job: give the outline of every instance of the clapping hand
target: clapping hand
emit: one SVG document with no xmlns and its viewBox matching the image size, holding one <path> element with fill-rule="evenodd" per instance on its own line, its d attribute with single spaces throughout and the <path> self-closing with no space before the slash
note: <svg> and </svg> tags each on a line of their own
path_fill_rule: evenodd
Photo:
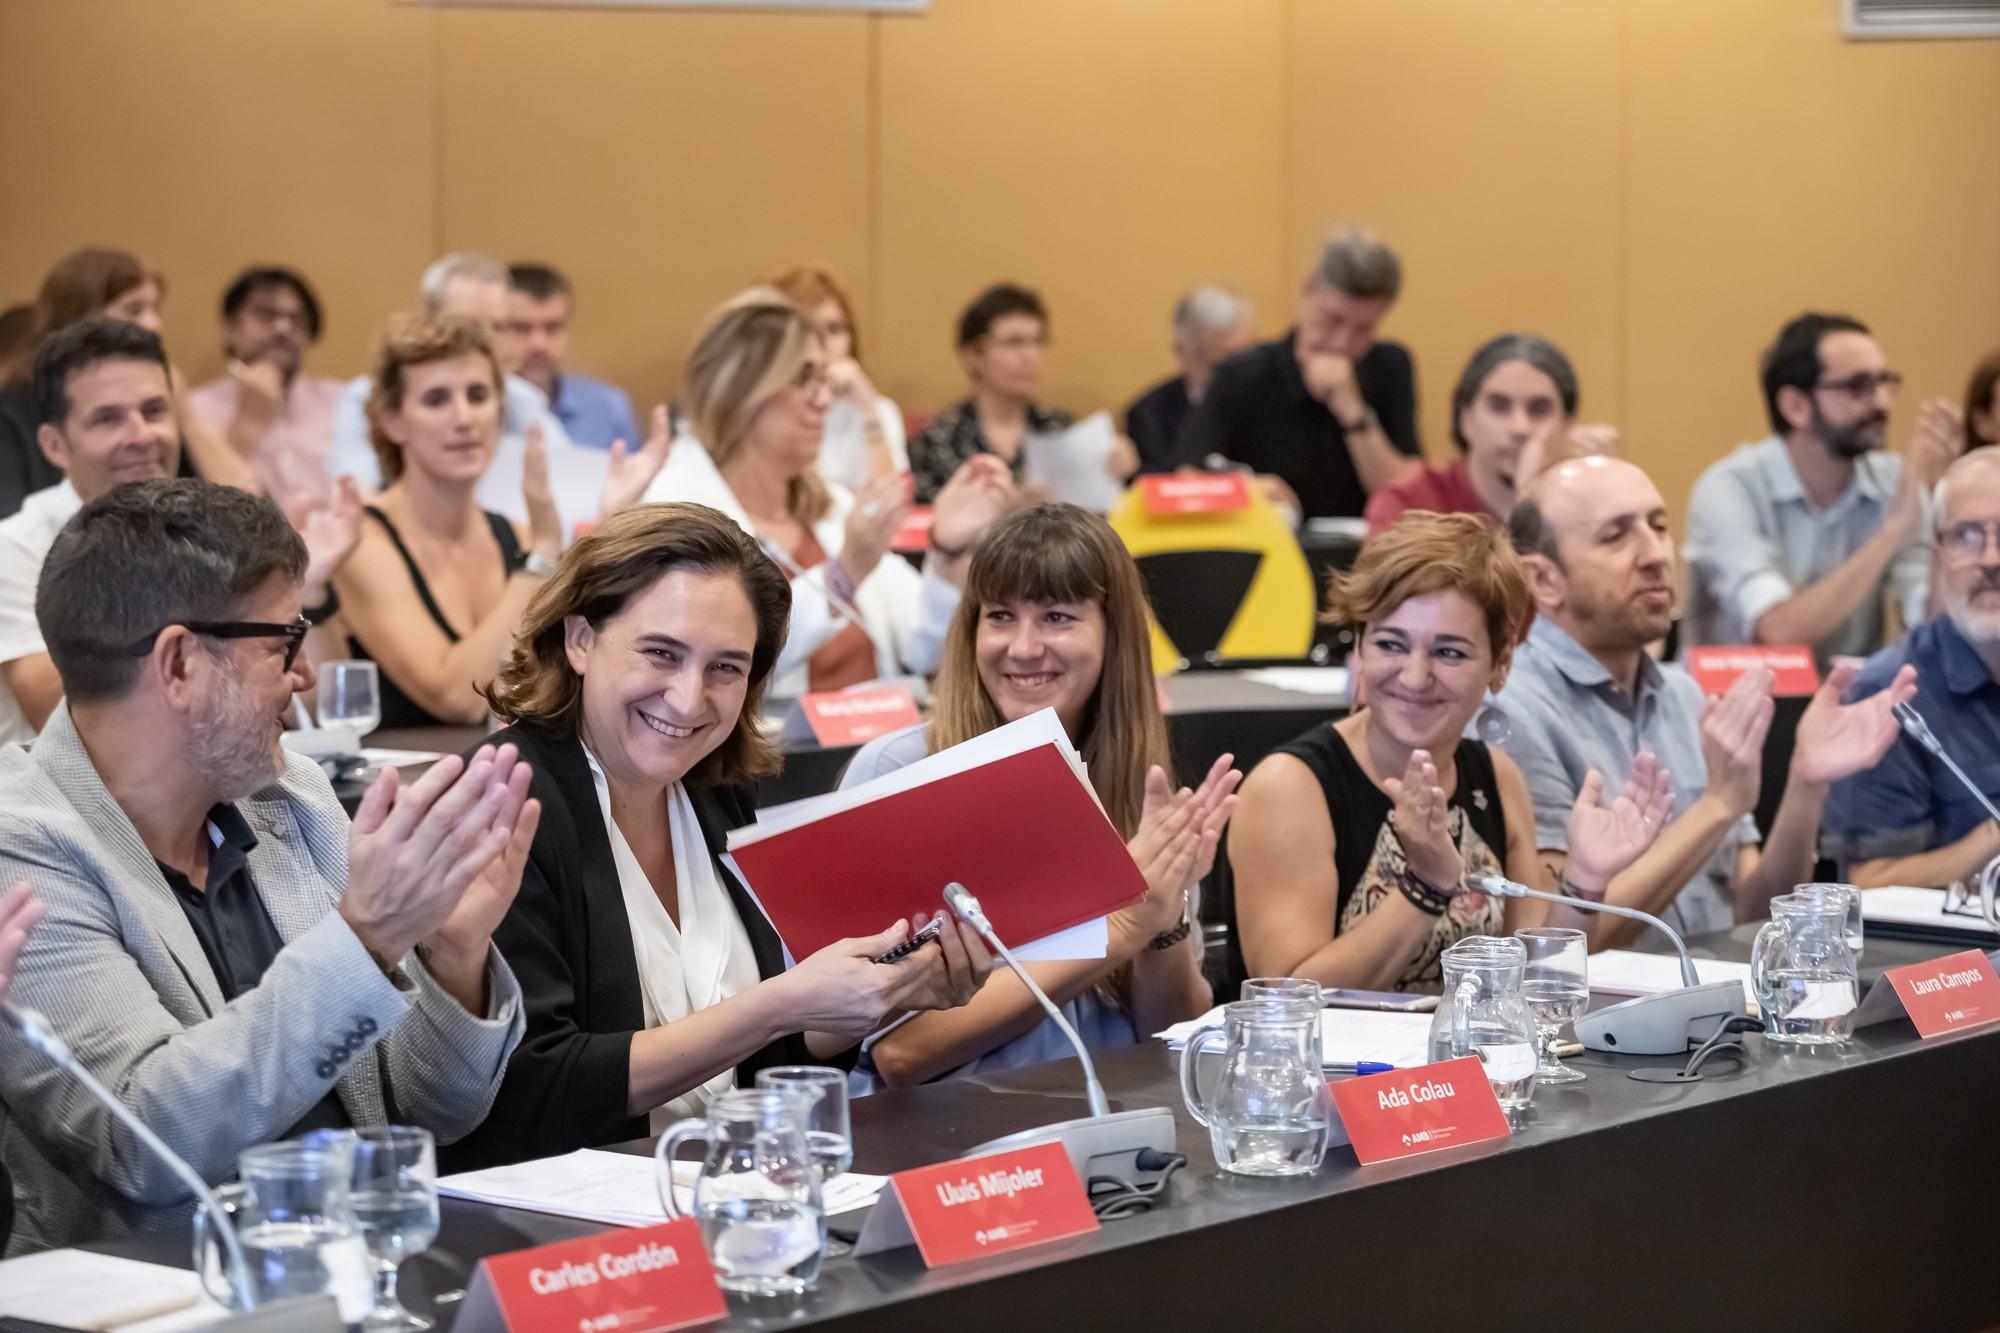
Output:
<svg viewBox="0 0 2000 1333">
<path fill-rule="evenodd" d="M 1798 724 L 1792 762 L 1792 773 L 1812 783 L 1830 783 L 1872 768 L 1894 742 L 1901 728 L 1893 712 L 1896 706 L 1915 696 L 1917 677 L 1914 666 L 1904 665 L 1888 687 L 1855 703 L 1845 704 L 1840 701 L 1859 671 L 1851 661 L 1835 665 L 1807 707 Z"/>
<path fill-rule="evenodd" d="M 663 403 L 653 408 L 647 439 L 636 452 L 629 451 L 624 439 L 613 440 L 606 480 L 600 491 L 600 517 L 607 517 L 637 502 L 664 466 L 672 445 L 669 412 Z"/>
<path fill-rule="evenodd" d="M 1124 910 L 1144 940 L 1173 929 L 1178 922 L 1189 892 L 1211 868 L 1220 837 L 1235 807 L 1242 774 L 1231 766 L 1234 756 L 1225 753 L 1215 761 L 1199 788 L 1172 790 L 1163 769 L 1155 765 L 1148 773 L 1140 826 L 1126 846 L 1149 886 L 1142 902 Z"/>
<path fill-rule="evenodd" d="M 1410 870 L 1427 884 L 1444 893 L 1453 893 L 1462 883 L 1465 872 L 1464 860 L 1450 833 L 1448 820 L 1449 802 L 1430 751 L 1413 749 L 1402 778 L 1388 778 L 1382 786 L 1393 802 L 1391 821 Z"/>
<path fill-rule="evenodd" d="M 308 557 L 302 588 L 305 604 L 315 606 L 325 602 L 327 585 L 359 544 L 362 527 L 362 504 L 357 483 L 352 476 L 344 476 L 339 479 L 332 503 L 310 500 L 288 506 L 287 517 L 304 542 Z"/>
<path fill-rule="evenodd" d="M 1771 693 L 1773 678 L 1768 668 L 1758 665 L 1743 673 L 1723 695 L 1706 698 L 1701 719 L 1703 755 L 1709 792 L 1719 797 L 1733 814 L 1750 814 L 1758 804 L 1761 788 L 1763 746 L 1775 711 Z"/>
<path fill-rule="evenodd" d="M 1649 849 L 1664 826 L 1672 807 L 1673 791 L 1670 776 L 1651 751 L 1641 751 L 1621 792 L 1608 807 L 1603 805 L 1604 780 L 1599 770 L 1589 770 L 1569 816 L 1566 877 L 1586 892 L 1600 895 L 1609 883 Z"/>
<path fill-rule="evenodd" d="M 950 550 L 966 550 L 1019 499 L 1009 467 L 993 455 L 981 454 L 964 461 L 940 490 L 934 502 L 931 532 L 935 543 Z"/>
<path fill-rule="evenodd" d="M 43 909 L 25 882 L 15 883 L 0 900 L 0 1000 L 4 1000 L 16 972 L 18 961 L 29 934 L 43 914 Z"/>
<path fill-rule="evenodd" d="M 838 558 L 842 567 L 857 585 L 866 579 L 889 551 L 895 534 L 909 513 L 909 486 L 905 475 L 893 473 L 872 479 L 857 492 L 845 525 L 842 549 Z"/>
<path fill-rule="evenodd" d="M 523 497 L 529 524 L 531 549 L 553 560 L 560 555 L 563 545 L 563 523 L 552 493 L 549 463 L 542 426 L 537 421 L 526 428 L 523 464 Z"/>
</svg>

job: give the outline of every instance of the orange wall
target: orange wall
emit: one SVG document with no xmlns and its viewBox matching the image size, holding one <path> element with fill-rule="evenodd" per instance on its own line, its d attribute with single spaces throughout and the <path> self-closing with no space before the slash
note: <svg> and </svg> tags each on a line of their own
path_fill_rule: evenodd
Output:
<svg viewBox="0 0 2000 1333">
<path fill-rule="evenodd" d="M 1811 304 L 1869 318 L 1916 396 L 1957 392 L 1974 357 L 2000 342 L 2000 173 L 1991 168 L 2000 107 L 2000 41 L 1850 44 L 1837 31 L 1838 0 L 936 0 L 927 16 L 431 9 L 371 0 L 5 0 L 0 18 L 0 299 L 26 299 L 50 261 L 82 242 L 133 247 L 170 274 L 169 337 L 181 362 L 209 373 L 213 296 L 237 265 L 270 258 L 296 263 L 321 286 L 332 316 L 319 367 L 354 372 L 381 317 L 406 302 L 427 258 L 457 246 L 559 262 L 581 287 L 580 356 L 649 401 L 672 387 L 701 313 L 738 286 L 795 258 L 824 261 L 856 290 L 871 363 L 881 385 L 911 407 L 937 406 L 960 388 L 948 334 L 961 303 L 984 282 L 1006 276 L 1039 285 L 1055 312 L 1049 400 L 1080 408 L 1118 404 L 1166 367 L 1166 307 L 1193 280 L 1226 280 L 1256 297 L 1263 327 L 1275 331 L 1320 234 L 1340 220 L 1372 223 L 1405 253 L 1408 287 L 1390 329 L 1416 349 L 1429 449 L 1446 451 L 1443 397 L 1469 348 L 1503 327 L 1536 327 L 1570 350 L 1584 379 L 1586 416 L 1617 421 L 1674 506 L 1717 452 L 1762 431 L 1754 359 L 1784 317 Z"/>
</svg>

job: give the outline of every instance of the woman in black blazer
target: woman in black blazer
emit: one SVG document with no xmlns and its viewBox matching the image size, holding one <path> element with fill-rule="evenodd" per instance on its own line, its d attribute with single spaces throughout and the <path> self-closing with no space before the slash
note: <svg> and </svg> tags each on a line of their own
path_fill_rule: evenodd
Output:
<svg viewBox="0 0 2000 1333">
<path fill-rule="evenodd" d="M 792 593 L 783 572 L 733 520 L 700 505 L 652 504 L 617 513 L 578 542 L 528 607 L 511 656 L 488 696 L 534 774 L 531 796 L 541 816 L 518 896 L 494 938 L 521 984 L 528 1026 L 484 1125 L 443 1154 L 450 1170 L 512 1162 L 645 1136 L 649 1120 L 696 1112 L 703 1096 L 772 1064 L 841 1063 L 885 1019 L 906 1011 L 963 1005 L 991 968 L 976 934 L 949 920 L 940 941 L 891 966 L 871 962 L 925 922 L 897 922 L 876 936 L 839 941 L 786 970 L 779 937 L 720 859 L 727 831 L 753 821 L 749 780 L 776 770 L 778 753 L 756 724 L 763 691 L 783 641 Z"/>
</svg>

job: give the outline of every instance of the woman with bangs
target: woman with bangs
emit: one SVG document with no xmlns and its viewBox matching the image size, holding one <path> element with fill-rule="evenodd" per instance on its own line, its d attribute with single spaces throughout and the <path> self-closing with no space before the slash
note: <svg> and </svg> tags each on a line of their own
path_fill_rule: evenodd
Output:
<svg viewBox="0 0 2000 1333">
<path fill-rule="evenodd" d="M 1305 976 L 1327 987 L 1436 993 L 1441 984 L 1440 954 L 1460 938 L 1542 924 L 1542 904 L 1522 899 L 1498 900 L 1468 888 L 1471 876 L 1492 872 L 1545 891 L 1600 898 L 1610 880 L 1650 847 L 1672 799 L 1667 774 L 1642 754 L 1625 789 L 1608 809 L 1600 807 L 1602 779 L 1591 772 L 1567 818 L 1569 858 L 1559 886 L 1537 858 L 1536 816 L 1523 774 L 1505 752 L 1462 737 L 1489 692 L 1501 689 L 1530 600 L 1524 572 L 1506 538 L 1478 516 L 1414 511 L 1368 542 L 1353 568 L 1335 580 L 1325 619 L 1361 627 L 1351 666 L 1362 705 L 1346 718 L 1318 727 L 1268 755 L 1247 779 L 1225 860 L 1233 882 L 1232 973 Z"/>
<path fill-rule="evenodd" d="M 993 458 L 969 461 L 936 496 L 922 570 L 913 568 L 889 548 L 909 509 L 907 477 L 879 476 L 854 493 L 828 482 L 815 470 L 831 397 L 829 352 L 821 332 L 805 311 L 772 288 L 752 288 L 711 314 L 690 357 L 682 397 L 690 438 L 677 438 L 646 499 L 694 501 L 723 512 L 758 539 L 792 582 L 794 619 L 774 674 L 770 694 L 781 699 L 898 676 L 928 674 L 936 669 L 940 643 L 958 602 L 968 551 L 988 525 L 1014 498 L 1006 467 Z"/>
<path fill-rule="evenodd" d="M 1084 762 L 1101 803 L 1148 882 L 1145 898 L 1109 917 L 1109 949 L 1103 959 L 1029 963 L 1026 967 L 1092 1049 L 1134 1044 L 1153 1032 L 1205 1012 L 1210 1003 L 1193 897 L 1233 809 L 1240 775 L 1223 755 L 1197 790 L 1171 788 L 1166 730 L 1152 673 L 1144 588 L 1130 555 L 1103 519 L 1072 505 L 1042 504 L 1015 511 L 994 525 L 972 555 L 965 594 L 947 637 L 931 722 L 876 738 L 858 751 L 842 782 L 849 788 L 1044 709 L 1053 708 Z M 1003 970 L 964 1008 L 915 1016 L 866 1044 L 852 1080 L 857 1092 L 1070 1057 L 1070 1044 L 1018 979 Z"/>
<path fill-rule="evenodd" d="M 786 632 L 791 594 L 782 570 L 727 516 L 698 504 L 670 503 L 632 507 L 602 521 L 572 547 L 527 608 L 508 663 L 487 693 L 506 728 L 497 735 L 530 759 L 541 815 L 518 894 L 493 938 L 521 983 L 527 1028 L 484 1125 L 445 1156 L 453 1170 L 544 1157 L 655 1133 L 772 1064 L 846 1064 L 858 1040 L 895 1015 L 966 1002 L 991 970 L 976 933 L 948 918 L 941 938 L 894 963 L 875 963 L 925 922 L 886 922 L 878 934 L 835 942 L 788 968 L 780 939 L 722 857 L 728 830 L 753 821 L 752 782 L 777 771 L 780 754 L 757 720 Z"/>
</svg>

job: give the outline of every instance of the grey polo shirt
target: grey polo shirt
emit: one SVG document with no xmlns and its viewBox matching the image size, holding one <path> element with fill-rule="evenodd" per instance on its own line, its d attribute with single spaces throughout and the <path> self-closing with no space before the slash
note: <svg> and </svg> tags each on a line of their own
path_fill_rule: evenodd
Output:
<svg viewBox="0 0 2000 1333">
<path fill-rule="evenodd" d="M 1535 807 L 1537 847 L 1568 852 L 1567 818 L 1589 770 L 1603 773 L 1607 792 L 1615 793 L 1627 779 L 1637 754 L 1649 748 L 1669 770 L 1673 787 L 1672 818 L 1680 817 L 1706 789 L 1706 768 L 1701 746 L 1702 691 L 1686 673 L 1642 656 L 1636 700 L 1614 681 L 1608 669 L 1572 637 L 1545 617 L 1537 617 L 1524 644 L 1517 651 L 1505 689 L 1489 701 L 1506 718 L 1507 738 L 1498 745 L 1523 771 Z M 1716 854 L 1660 915 L 1684 935 L 1721 930 L 1735 925 L 1732 889 L 1740 848 L 1759 841 L 1755 821 L 1747 815 L 1725 837 Z"/>
<path fill-rule="evenodd" d="M 1731 645 L 1753 643 L 1753 626 L 1764 613 L 1830 573 L 1859 549 L 1880 527 L 1898 488 L 1902 458 L 1880 451 L 1858 458 L 1852 483 L 1841 497 L 1823 510 L 1809 501 L 1782 439 L 1774 437 L 1740 447 L 1705 471 L 1694 487 L 1689 505 L 1685 554 L 1690 573 L 1690 599 L 1684 629 L 1690 643 Z M 1885 645 L 1884 596 L 1866 598 L 1833 633 L 1812 648 L 1823 666 L 1834 656 L 1868 656 Z M 1910 627 L 1923 622 L 1929 558 L 1920 527 L 1890 566 L 1884 588 Z"/>
</svg>

